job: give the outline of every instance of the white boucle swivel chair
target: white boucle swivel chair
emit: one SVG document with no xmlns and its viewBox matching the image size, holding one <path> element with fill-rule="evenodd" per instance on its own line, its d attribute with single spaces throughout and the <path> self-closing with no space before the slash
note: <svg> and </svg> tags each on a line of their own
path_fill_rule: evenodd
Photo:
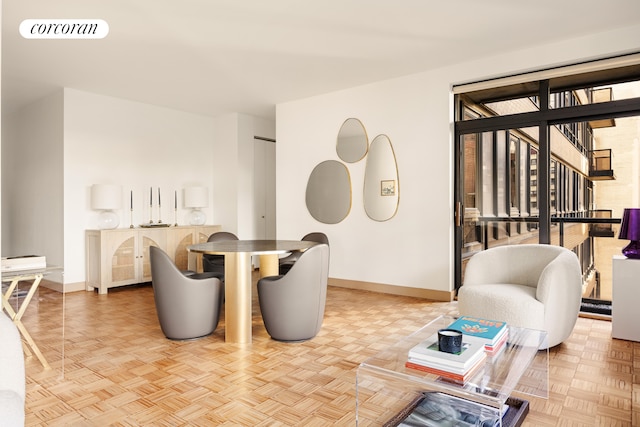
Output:
<svg viewBox="0 0 640 427">
<path fill-rule="evenodd" d="M 514 326 L 547 331 L 547 342 L 540 347 L 545 348 L 556 346 L 570 336 L 576 323 L 581 304 L 582 284 L 581 268 L 577 256 L 566 248 L 550 245 L 531 244 L 495 247 L 478 253 L 469 260 L 465 271 L 464 282 L 458 293 L 459 314 L 504 321 Z"/>
</svg>

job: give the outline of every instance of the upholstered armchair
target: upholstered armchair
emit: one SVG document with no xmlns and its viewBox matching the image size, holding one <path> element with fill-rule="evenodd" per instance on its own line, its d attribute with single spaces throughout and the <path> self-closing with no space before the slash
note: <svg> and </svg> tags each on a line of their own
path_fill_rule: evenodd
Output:
<svg viewBox="0 0 640 427">
<path fill-rule="evenodd" d="M 219 278 L 224 282 L 225 266 L 224 255 L 204 254 L 202 259 L 204 272 L 209 272 L 216 273 Z M 238 240 L 238 237 L 233 233 L 220 231 L 210 235 L 207 241 L 212 242 Z"/>
<path fill-rule="evenodd" d="M 279 259 L 279 274 L 283 275 L 286 274 L 301 255 L 301 252 L 293 252 L 287 256 Z M 329 245 L 328 237 L 324 233 L 320 232 L 311 232 L 302 237 L 301 241 L 308 241 L 326 244 Z"/>
<path fill-rule="evenodd" d="M 458 290 L 458 304 L 460 314 L 495 320 L 500 320 L 514 326 L 547 331 L 548 340 L 541 348 L 556 346 L 570 336 L 576 323 L 580 308 L 582 291 L 582 276 L 581 269 L 577 256 L 571 251 L 562 247 L 550 245 L 529 244 L 496 247 L 475 254 L 469 261 L 466 267 L 463 286 Z"/>
<path fill-rule="evenodd" d="M 161 328 L 167 338 L 175 340 L 182 340 L 203 337 L 213 333 L 218 325 L 223 297 L 223 289 L 221 280 L 212 273 L 199 273 L 188 275 L 183 274 L 163 250 L 152 245 L 149 249 L 150 257 L 152 283 L 157 314 Z"/>
<path fill-rule="evenodd" d="M 260 309 L 266 330 L 273 339 L 281 341 L 303 341 L 315 337 L 320 330 L 323 322 L 326 301 L 329 260 L 329 247 L 325 244 L 319 244 L 304 251 L 300 257 L 285 275 L 263 277 L 259 280 L 257 285 Z"/>
</svg>

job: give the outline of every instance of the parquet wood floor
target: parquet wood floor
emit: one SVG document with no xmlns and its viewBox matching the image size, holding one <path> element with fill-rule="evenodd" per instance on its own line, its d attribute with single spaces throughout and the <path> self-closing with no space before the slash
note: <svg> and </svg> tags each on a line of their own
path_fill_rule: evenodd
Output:
<svg viewBox="0 0 640 427">
<path fill-rule="evenodd" d="M 45 372 L 35 356 L 26 359 L 27 381 L 26 426 L 355 426 L 355 376 L 359 363 L 382 348 L 411 333 L 439 314 L 457 314 L 456 303 L 438 303 L 412 298 L 329 287 L 324 327 L 316 338 L 305 343 L 287 344 L 271 340 L 264 329 L 257 304 L 254 303 L 252 345 L 224 344 L 224 315 L 214 335 L 199 340 L 183 342 L 168 341 L 162 334 L 156 316 L 151 286 L 111 289 L 108 295 L 84 292 L 61 294 L 43 288 L 22 319 L 54 369 Z M 550 351 L 550 399 L 529 398 L 531 409 L 524 426 L 640 426 L 640 343 L 611 339 L 611 323 L 601 320 L 580 318 L 570 339 Z"/>
</svg>

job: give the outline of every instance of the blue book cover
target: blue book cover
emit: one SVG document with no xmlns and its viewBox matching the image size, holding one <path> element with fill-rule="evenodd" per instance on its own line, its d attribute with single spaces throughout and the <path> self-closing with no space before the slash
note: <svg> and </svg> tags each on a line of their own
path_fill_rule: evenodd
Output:
<svg viewBox="0 0 640 427">
<path fill-rule="evenodd" d="M 447 328 L 461 331 L 464 335 L 473 336 L 486 340 L 486 343 L 493 344 L 501 338 L 507 327 L 506 322 L 478 318 L 470 316 L 461 316 Z"/>
</svg>

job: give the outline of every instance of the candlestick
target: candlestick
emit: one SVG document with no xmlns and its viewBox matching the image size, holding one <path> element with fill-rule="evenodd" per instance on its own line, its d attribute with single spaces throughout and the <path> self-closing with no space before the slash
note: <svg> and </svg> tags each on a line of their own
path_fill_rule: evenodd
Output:
<svg viewBox="0 0 640 427">
<path fill-rule="evenodd" d="M 175 221 L 174 226 L 178 226 L 177 219 L 177 190 L 175 190 L 174 193 L 174 219 Z"/>
<path fill-rule="evenodd" d="M 159 211 L 158 218 L 158 223 L 162 223 L 161 216 L 161 195 L 160 188 L 158 188 L 158 213 Z"/>
<path fill-rule="evenodd" d="M 130 228 L 134 228 L 133 223 L 133 192 L 131 189 L 130 196 Z"/>
<path fill-rule="evenodd" d="M 151 224 L 153 223 L 152 216 L 153 196 L 153 191 L 151 186 L 150 189 L 150 219 L 149 224 Z"/>
</svg>

